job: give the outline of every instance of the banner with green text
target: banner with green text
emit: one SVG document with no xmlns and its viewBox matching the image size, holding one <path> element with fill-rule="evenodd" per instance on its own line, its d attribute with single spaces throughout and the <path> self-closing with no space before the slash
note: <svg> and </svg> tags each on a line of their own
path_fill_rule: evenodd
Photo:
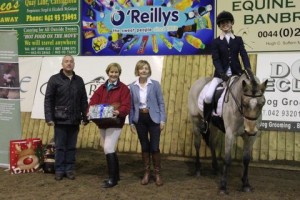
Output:
<svg viewBox="0 0 300 200">
<path fill-rule="evenodd" d="M 233 28 L 236 35 L 242 36 L 245 43 L 245 46 L 248 52 L 295 52 L 300 51 L 300 0 L 222 0 L 217 0 L 217 14 L 224 10 L 231 12 L 235 17 Z M 218 28 L 217 34 L 218 36 L 221 32 Z"/>
<path fill-rule="evenodd" d="M 9 146 L 10 140 L 19 139 L 21 138 L 20 103 L 20 94 L 19 71 L 18 56 L 17 35 L 17 31 L 8 31 L 0 30 L 0 95 L 0 166 L 8 166 L 9 160 Z"/>
<path fill-rule="evenodd" d="M 0 29 L 13 29 L 18 31 L 18 39 L 19 55 L 25 55 L 36 56 L 40 55 L 44 56 L 51 55 L 60 55 L 69 54 L 78 55 L 80 43 L 79 38 L 80 33 L 79 22 L 80 17 L 79 8 L 79 0 L 27 0 L 23 1 L 19 0 L 1 0 L 0 5 Z"/>
</svg>

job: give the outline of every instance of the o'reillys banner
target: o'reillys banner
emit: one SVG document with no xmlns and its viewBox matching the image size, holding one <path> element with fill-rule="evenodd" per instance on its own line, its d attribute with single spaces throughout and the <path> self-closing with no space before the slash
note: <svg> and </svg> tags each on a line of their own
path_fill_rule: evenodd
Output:
<svg viewBox="0 0 300 200">
<path fill-rule="evenodd" d="M 210 52 L 210 45 L 214 37 L 214 0 L 118 0 L 82 0 L 81 15 L 82 30 L 81 55 L 188 55 L 205 54 Z"/>
</svg>

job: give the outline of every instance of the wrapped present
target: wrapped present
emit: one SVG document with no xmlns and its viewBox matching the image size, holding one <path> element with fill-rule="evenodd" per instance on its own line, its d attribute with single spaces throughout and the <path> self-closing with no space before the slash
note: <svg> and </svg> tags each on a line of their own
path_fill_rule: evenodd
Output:
<svg viewBox="0 0 300 200">
<path fill-rule="evenodd" d="M 29 138 L 31 139 L 17 140 L 11 140 L 10 143 L 10 170 L 12 174 L 16 174 L 34 172 L 39 170 L 41 166 L 43 161 L 42 156 L 43 158 L 43 151 L 42 142 L 40 138 Z"/>
<path fill-rule="evenodd" d="M 98 127 L 103 129 L 113 127 L 118 127 L 122 125 L 120 118 L 113 116 L 113 111 L 119 107 L 119 104 L 113 104 L 111 105 L 107 104 L 100 104 L 96 105 L 90 106 L 89 111 L 89 119 L 95 123 Z"/>
<path fill-rule="evenodd" d="M 89 111 L 89 119 L 97 119 L 108 118 L 112 118 L 113 116 L 114 106 L 112 106 L 108 104 L 97 104 L 99 105 L 94 105 L 90 106 Z"/>
</svg>

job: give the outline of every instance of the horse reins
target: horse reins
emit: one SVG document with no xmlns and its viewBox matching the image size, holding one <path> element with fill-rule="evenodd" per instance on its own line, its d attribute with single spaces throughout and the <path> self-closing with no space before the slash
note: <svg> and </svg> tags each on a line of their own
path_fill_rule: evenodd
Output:
<svg viewBox="0 0 300 200">
<path fill-rule="evenodd" d="M 230 81 L 231 79 L 226 83 L 228 90 L 232 97 L 235 103 L 238 108 L 238 110 L 243 117 L 249 120 L 257 120 L 257 118 L 252 118 L 244 115 L 242 104 L 239 104 L 239 103 L 235 96 L 234 96 L 232 91 L 231 88 L 234 84 L 234 83 L 238 81 L 240 77 L 236 78 L 235 78 L 231 84 Z M 255 97 L 260 97 L 263 95 L 257 95 L 259 96 L 253 95 L 255 96 L 249 95 L 241 94 L 245 96 L 254 98 Z M 229 99 L 228 100 L 229 96 L 227 94 L 227 100 L 223 101 L 227 103 Z M 225 95 L 226 97 L 226 94 Z"/>
</svg>

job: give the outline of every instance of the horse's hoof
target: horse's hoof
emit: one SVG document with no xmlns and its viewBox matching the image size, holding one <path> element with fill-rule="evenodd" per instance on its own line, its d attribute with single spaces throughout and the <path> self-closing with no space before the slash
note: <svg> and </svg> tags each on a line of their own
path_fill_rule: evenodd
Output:
<svg viewBox="0 0 300 200">
<path fill-rule="evenodd" d="M 252 192 L 253 191 L 251 187 L 249 186 L 245 186 L 247 187 L 243 187 L 242 190 L 244 192 Z"/>
<path fill-rule="evenodd" d="M 230 193 L 226 190 L 220 189 L 219 194 L 222 195 L 228 195 Z"/>
</svg>

